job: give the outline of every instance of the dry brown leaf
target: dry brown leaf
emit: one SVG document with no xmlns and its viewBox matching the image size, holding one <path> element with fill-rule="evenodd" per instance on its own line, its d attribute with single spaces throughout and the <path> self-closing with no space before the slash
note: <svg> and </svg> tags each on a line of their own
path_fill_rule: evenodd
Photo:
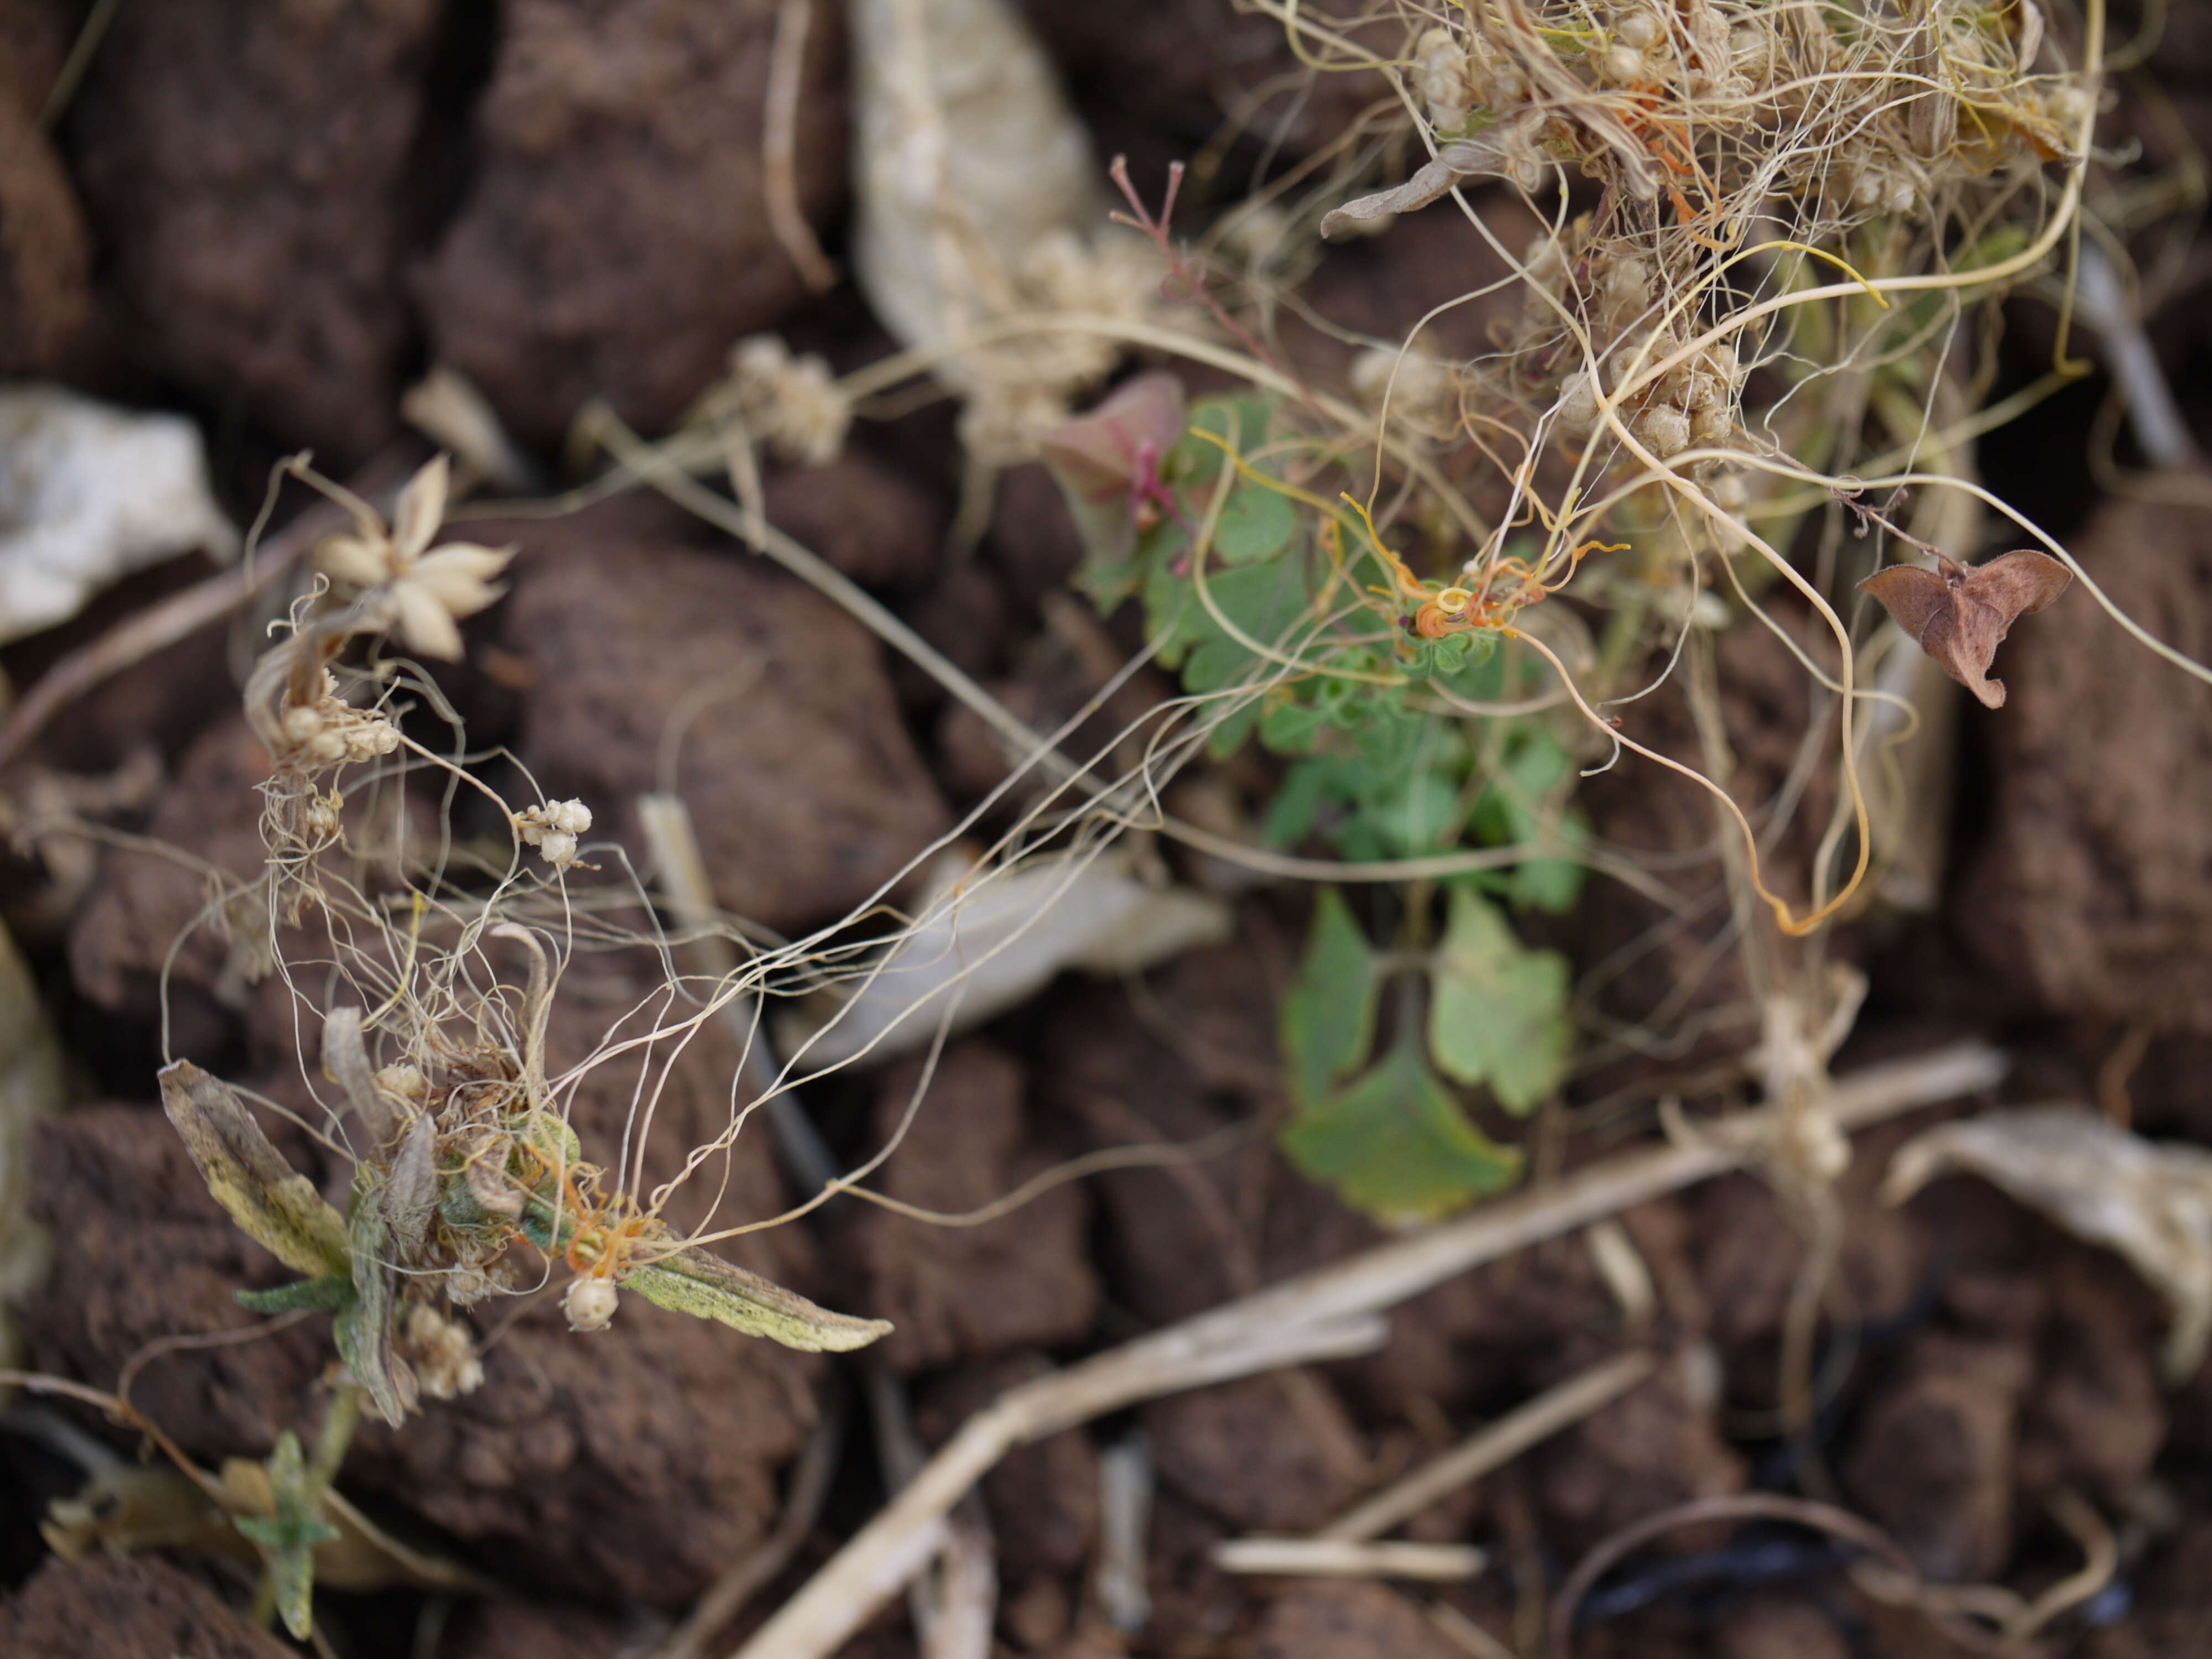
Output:
<svg viewBox="0 0 2212 1659">
<path fill-rule="evenodd" d="M 2040 611 L 2057 599 L 2071 581 L 2071 572 L 2060 562 L 2033 550 L 2017 550 L 1972 568 L 1939 556 L 1938 569 L 1899 565 L 1879 571 L 1858 584 L 1945 670 L 1992 710 L 2003 705 L 2006 695 L 2002 682 L 1986 678 L 1996 650 L 2017 617 Z"/>
</svg>

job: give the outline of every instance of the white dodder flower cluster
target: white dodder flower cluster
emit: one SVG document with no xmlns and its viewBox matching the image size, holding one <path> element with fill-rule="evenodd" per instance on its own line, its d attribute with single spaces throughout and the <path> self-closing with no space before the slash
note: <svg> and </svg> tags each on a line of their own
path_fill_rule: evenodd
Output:
<svg viewBox="0 0 2212 1659">
<path fill-rule="evenodd" d="M 591 811 L 580 799 L 572 799 L 530 807 L 514 819 L 517 833 L 526 844 L 533 846 L 556 871 L 564 872 L 577 858 L 580 838 L 590 831 L 593 819 Z"/>
<path fill-rule="evenodd" d="M 474 1392 L 483 1382 L 484 1371 L 466 1326 L 450 1318 L 427 1304 L 419 1302 L 410 1304 L 401 1341 L 412 1364 L 421 1394 L 434 1400 L 450 1400 Z"/>
<path fill-rule="evenodd" d="M 399 733 L 388 720 L 376 711 L 356 708 L 339 697 L 337 683 L 328 670 L 322 670 L 318 698 L 313 703 L 295 703 L 283 708 L 278 721 L 283 741 L 279 759 L 307 769 L 364 762 L 393 753 L 400 744 Z"/>
</svg>

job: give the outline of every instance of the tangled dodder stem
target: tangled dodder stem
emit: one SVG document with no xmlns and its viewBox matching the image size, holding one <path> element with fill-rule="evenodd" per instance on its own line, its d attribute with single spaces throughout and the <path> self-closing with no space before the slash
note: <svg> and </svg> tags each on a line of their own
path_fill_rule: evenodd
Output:
<svg viewBox="0 0 2212 1659">
<path fill-rule="evenodd" d="M 860 1531 L 733 1656 L 733 1659 L 826 1659 L 926 1564 L 939 1544 L 948 1512 L 1010 1449 L 1145 1400 L 1281 1366 L 1369 1351 L 1384 1334 L 1378 1314 L 1460 1273 L 1734 1169 L 1742 1156 L 1714 1139 L 1698 1146 L 1662 1147 L 1609 1160 L 1573 1174 L 1546 1191 L 1492 1203 L 1459 1222 L 1392 1243 L 1248 1296 L 1010 1391 L 967 1422 L 903 1492 Z M 1838 1082 L 1830 1105 L 1838 1127 L 1849 1131 L 1994 1085 L 2007 1068 L 2003 1055 L 1984 1044 L 1964 1043 L 1866 1070 Z"/>
</svg>

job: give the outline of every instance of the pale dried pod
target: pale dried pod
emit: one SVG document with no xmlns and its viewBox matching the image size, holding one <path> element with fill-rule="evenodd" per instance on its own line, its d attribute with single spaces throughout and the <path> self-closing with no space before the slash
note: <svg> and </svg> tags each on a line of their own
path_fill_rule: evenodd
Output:
<svg viewBox="0 0 2212 1659">
<path fill-rule="evenodd" d="M 1707 445 L 1717 444 L 1725 441 L 1735 429 L 1734 417 L 1727 403 L 1723 401 L 1694 408 L 1690 416 L 1692 434 L 1698 443 Z"/>
<path fill-rule="evenodd" d="M 1413 88 L 1431 126 L 1443 134 L 1456 134 L 1463 128 L 1476 101 L 1472 84 L 1472 65 L 1468 52 L 1455 33 L 1448 27 L 1434 27 L 1423 33 L 1413 52 Z"/>
<path fill-rule="evenodd" d="M 1728 34 L 1730 68 L 1754 86 L 1763 85 L 1770 76 L 1773 64 L 1774 44 L 1771 30 L 1764 25 L 1746 21 L 1735 26 Z"/>
<path fill-rule="evenodd" d="M 1689 447 L 1692 430 L 1688 416 L 1670 405 L 1661 404 L 1646 410 L 1635 422 L 1636 436 L 1661 459 L 1668 459 Z"/>
<path fill-rule="evenodd" d="M 1666 31 L 1659 18 L 1649 9 L 1637 9 L 1622 13 L 1613 26 L 1613 33 L 1615 40 L 1639 52 L 1648 53 L 1665 38 Z"/>
<path fill-rule="evenodd" d="M 1595 425 L 1599 415 L 1596 392 L 1590 375 L 1587 371 L 1577 371 L 1566 377 L 1562 383 L 1558 406 L 1559 425 L 1571 431 L 1586 432 Z"/>
<path fill-rule="evenodd" d="M 1640 255 L 1628 254 L 1608 258 L 1596 279 L 1597 294 L 1607 313 L 1615 319 L 1640 314 L 1650 307 L 1652 268 L 1650 260 Z"/>
<path fill-rule="evenodd" d="M 2045 35 L 2045 25 L 2043 15 L 2034 0 L 2016 0 L 2014 10 L 2018 31 L 2016 64 L 2018 73 L 2024 76 L 2033 73 L 2035 63 L 2040 55 Z"/>
<path fill-rule="evenodd" d="M 1457 389 L 1450 366 L 1422 352 L 1372 347 L 1363 349 L 1354 358 L 1348 376 L 1352 389 L 1364 407 L 1381 411 L 1387 403 L 1390 414 L 1426 424 L 1448 422 L 1455 412 Z"/>
<path fill-rule="evenodd" d="M 612 1280 L 594 1277 L 580 1277 L 572 1281 L 563 1297 L 563 1310 L 572 1332 L 601 1331 L 610 1325 L 619 1306 L 619 1291 Z"/>
<path fill-rule="evenodd" d="M 428 1093 L 428 1082 L 421 1068 L 410 1063 L 398 1062 L 380 1067 L 374 1075 L 377 1086 L 388 1096 L 399 1102 L 419 1105 Z"/>
<path fill-rule="evenodd" d="M 1627 45 L 1617 43 L 1608 46 L 1596 55 L 1594 64 L 1601 78 L 1612 84 L 1630 87 L 1644 84 L 1651 77 L 1650 65 L 1644 53 Z"/>
<path fill-rule="evenodd" d="M 402 1335 L 423 1396 L 445 1401 L 474 1392 L 483 1382 L 484 1371 L 467 1328 L 422 1302 L 410 1305 Z"/>
<path fill-rule="evenodd" d="M 295 747 L 307 745 L 321 733 L 325 722 L 319 709 L 311 706 L 295 705 L 285 708 L 281 718 L 281 730 L 287 743 Z"/>
<path fill-rule="evenodd" d="M 1470 40 L 1469 76 L 1480 103 L 1501 115 L 1511 112 L 1527 101 L 1530 92 L 1527 75 L 1515 61 L 1480 33 Z"/>
</svg>

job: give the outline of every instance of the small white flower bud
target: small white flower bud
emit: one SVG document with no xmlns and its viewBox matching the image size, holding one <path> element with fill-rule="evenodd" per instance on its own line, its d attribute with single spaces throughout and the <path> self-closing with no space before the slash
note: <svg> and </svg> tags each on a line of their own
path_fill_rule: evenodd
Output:
<svg viewBox="0 0 2212 1659">
<path fill-rule="evenodd" d="M 615 1316 L 619 1303 L 619 1291 L 611 1280 L 597 1278 L 579 1278 L 572 1281 L 563 1297 L 563 1309 L 572 1332 L 586 1332 L 605 1329 Z"/>
<path fill-rule="evenodd" d="M 538 849 L 545 860 L 557 868 L 563 868 L 575 858 L 578 844 L 574 836 L 557 830 L 546 832 L 538 842 Z"/>
<path fill-rule="evenodd" d="M 321 713 L 313 706 L 295 705 L 284 709 L 282 720 L 282 730 L 286 741 L 295 745 L 306 744 L 322 731 L 324 721 Z"/>
</svg>

